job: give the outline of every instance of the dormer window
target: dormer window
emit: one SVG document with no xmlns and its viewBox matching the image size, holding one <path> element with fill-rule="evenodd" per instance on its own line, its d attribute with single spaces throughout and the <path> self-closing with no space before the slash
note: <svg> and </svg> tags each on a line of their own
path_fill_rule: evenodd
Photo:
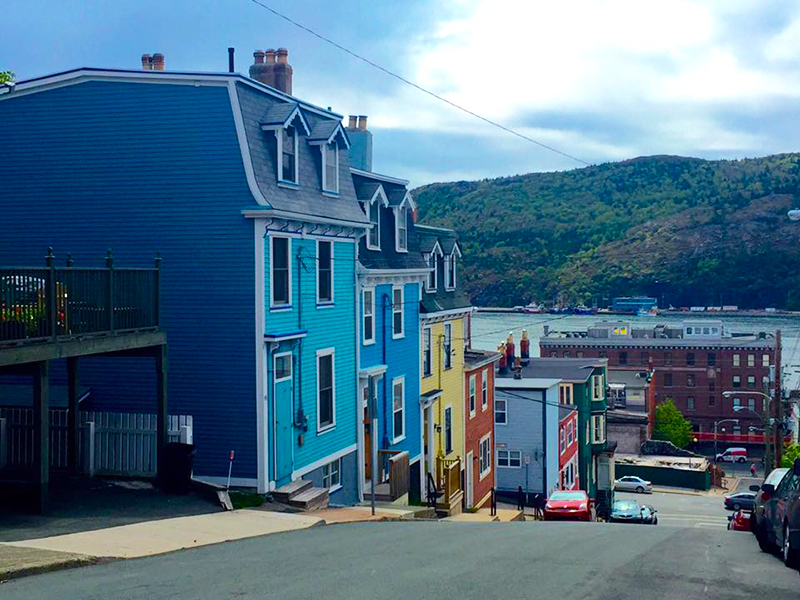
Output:
<svg viewBox="0 0 800 600">
<path fill-rule="evenodd" d="M 380 250 L 380 206 L 379 202 L 375 201 L 369 205 L 369 219 L 372 226 L 369 232 L 367 244 L 369 248 Z"/>
<path fill-rule="evenodd" d="M 454 253 L 445 258 L 445 288 L 448 290 L 454 290 L 456 286 L 456 257 Z"/>
<path fill-rule="evenodd" d="M 397 210 L 396 227 L 396 250 L 399 252 L 407 252 L 408 248 L 408 233 L 407 214 L 407 210 L 405 207 L 401 207 Z"/>
<path fill-rule="evenodd" d="M 435 259 L 435 255 L 431 254 L 427 256 L 427 266 L 431 269 L 428 275 L 427 286 L 426 286 L 429 291 L 435 291 L 437 287 L 437 277 Z"/>
<path fill-rule="evenodd" d="M 285 182 L 294 184 L 298 184 L 298 163 L 297 159 L 298 149 L 298 136 L 295 127 L 287 127 L 282 130 L 281 157 L 281 167 L 279 175 L 279 180 Z"/>
<path fill-rule="evenodd" d="M 427 253 L 426 257 L 428 267 L 431 268 L 426 284 L 426 291 L 432 293 L 437 291 L 438 287 L 438 276 L 443 255 L 441 247 L 437 239 L 428 255 Z"/>
<path fill-rule="evenodd" d="M 339 193 L 339 155 L 338 144 L 335 140 L 323 146 L 324 161 L 323 180 L 323 191 L 335 193 Z"/>
<path fill-rule="evenodd" d="M 408 225 L 409 211 L 414 211 L 416 206 L 411 196 L 405 189 L 399 190 L 396 189 L 389 192 L 390 204 L 394 205 L 395 227 L 395 248 L 396 252 L 404 253 L 408 251 Z M 401 198 L 399 202 L 397 198 Z"/>
</svg>

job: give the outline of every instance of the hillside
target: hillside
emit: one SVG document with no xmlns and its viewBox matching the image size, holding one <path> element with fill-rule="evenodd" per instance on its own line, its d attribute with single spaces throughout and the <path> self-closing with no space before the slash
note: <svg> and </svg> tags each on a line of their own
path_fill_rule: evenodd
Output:
<svg viewBox="0 0 800 600">
<path fill-rule="evenodd" d="M 587 302 L 617 295 L 647 294 L 661 297 L 676 306 L 734 304 L 744 307 L 773 306 L 800 309 L 800 223 L 789 222 L 785 212 L 800 202 L 800 154 L 785 154 L 730 162 L 668 156 L 644 157 L 563 172 L 539 173 L 473 182 L 436 183 L 416 189 L 413 194 L 419 205 L 420 222 L 456 228 L 465 255 L 462 277 L 475 304 L 509 306 L 535 301 L 551 303 L 559 297 L 567 303 Z"/>
</svg>

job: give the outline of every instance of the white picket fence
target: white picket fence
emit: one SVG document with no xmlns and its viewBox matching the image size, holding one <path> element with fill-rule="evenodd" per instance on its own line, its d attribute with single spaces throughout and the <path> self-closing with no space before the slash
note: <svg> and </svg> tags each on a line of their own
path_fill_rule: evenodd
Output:
<svg viewBox="0 0 800 600">
<path fill-rule="evenodd" d="M 84 470 L 95 474 L 151 477 L 156 475 L 156 414 L 150 414 L 80 411 L 78 415 L 79 429 L 79 452 L 78 463 Z M 0 408 L 0 467 L 15 468 L 28 468 L 34 465 L 34 443 L 33 410 L 28 408 Z M 68 439 L 67 435 L 68 413 L 63 409 L 50 409 L 50 465 L 52 469 L 68 468 Z M 192 441 L 193 417 L 189 415 L 169 415 L 168 420 L 168 441 Z"/>
</svg>

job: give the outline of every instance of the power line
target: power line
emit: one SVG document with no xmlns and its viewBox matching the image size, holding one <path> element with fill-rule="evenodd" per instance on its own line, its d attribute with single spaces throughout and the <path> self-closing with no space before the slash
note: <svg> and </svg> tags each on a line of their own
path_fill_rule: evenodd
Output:
<svg viewBox="0 0 800 600">
<path fill-rule="evenodd" d="M 590 166 L 589 162 L 564 152 L 527 136 L 480 115 L 425 88 L 393 72 L 320 34 L 296 21 L 288 16 L 257 0 L 250 0 L 251 2 L 300 29 L 335 47 L 340 50 L 398 80 L 457 109 L 504 131 L 545 149 L 585 165 Z"/>
</svg>

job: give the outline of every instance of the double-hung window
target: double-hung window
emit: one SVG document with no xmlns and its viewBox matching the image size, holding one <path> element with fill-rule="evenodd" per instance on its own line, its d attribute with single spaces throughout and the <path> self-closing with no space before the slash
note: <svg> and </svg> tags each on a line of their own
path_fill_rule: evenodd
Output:
<svg viewBox="0 0 800 600">
<path fill-rule="evenodd" d="M 488 407 L 488 376 L 489 378 L 488 370 L 484 370 L 482 373 L 482 405 L 482 410 L 486 410 Z"/>
<path fill-rule="evenodd" d="M 452 407 L 449 406 L 445 408 L 444 420 L 445 420 L 444 426 L 445 442 L 445 455 L 450 454 L 453 450 L 453 443 L 452 420 Z"/>
<path fill-rule="evenodd" d="M 329 303 L 333 302 L 333 259 L 332 255 L 333 249 L 332 242 L 328 241 L 317 241 L 317 303 Z"/>
<path fill-rule="evenodd" d="M 560 430 L 559 450 L 559 454 L 563 454 L 565 452 L 566 448 L 566 432 L 564 427 L 563 426 Z"/>
<path fill-rule="evenodd" d="M 336 140 L 324 145 L 324 174 L 323 191 L 335 193 L 339 193 L 339 181 L 338 172 L 339 150 Z"/>
<path fill-rule="evenodd" d="M 737 389 L 741 387 L 741 377 L 738 375 L 733 375 L 732 384 L 733 389 Z"/>
<path fill-rule="evenodd" d="M 429 254 L 426 259 L 428 267 L 432 270 L 428 273 L 427 285 L 426 287 L 428 291 L 435 291 L 437 288 L 437 286 L 436 258 L 434 254 Z"/>
<path fill-rule="evenodd" d="M 322 466 L 322 478 L 323 482 L 322 487 L 330 490 L 334 488 L 338 489 L 341 485 L 341 458 Z"/>
<path fill-rule="evenodd" d="M 394 379 L 392 384 L 393 404 L 393 443 L 396 443 L 405 438 L 404 420 L 405 396 L 404 377 L 399 377 Z"/>
<path fill-rule="evenodd" d="M 374 322 L 375 304 L 375 298 L 374 289 L 364 289 L 362 293 L 362 299 L 363 321 L 362 325 L 363 333 L 363 341 L 365 345 L 371 344 L 375 342 L 375 326 Z"/>
<path fill-rule="evenodd" d="M 495 398 L 494 404 L 495 412 L 495 424 L 501 424 L 505 425 L 507 422 L 507 405 L 505 399 Z"/>
<path fill-rule="evenodd" d="M 371 226 L 367 238 L 367 248 L 375 250 L 380 250 L 380 199 L 376 198 L 369 204 L 369 219 Z"/>
<path fill-rule="evenodd" d="M 747 366 L 750 367 L 754 367 L 755 365 L 755 355 L 753 354 L 748 354 L 747 357 Z"/>
<path fill-rule="evenodd" d="M 297 132 L 295 127 L 289 126 L 281 130 L 282 141 L 281 148 L 281 171 L 279 179 L 284 182 L 298 184 L 297 162 L 298 140 Z"/>
<path fill-rule="evenodd" d="M 287 306 L 291 304 L 291 275 L 290 264 L 291 242 L 289 238 L 285 237 L 271 237 L 271 250 L 270 254 L 271 276 L 271 306 L 275 307 L 282 306 Z"/>
<path fill-rule="evenodd" d="M 567 445 L 569 446 L 573 444 L 574 440 L 574 424 L 571 420 L 568 425 L 567 434 Z"/>
<path fill-rule="evenodd" d="M 443 359 L 444 369 L 450 369 L 452 366 L 452 323 L 445 323 L 444 325 L 443 354 Z"/>
<path fill-rule="evenodd" d="M 317 351 L 317 407 L 318 431 L 326 430 L 335 426 L 335 384 L 334 361 L 334 348 Z"/>
<path fill-rule="evenodd" d="M 762 354 L 762 366 L 765 367 L 769 367 L 770 365 L 770 355 L 768 354 Z"/>
<path fill-rule="evenodd" d="M 605 440 L 605 419 L 604 415 L 592 415 L 591 422 L 592 443 L 603 443 Z"/>
<path fill-rule="evenodd" d="M 740 365 L 740 355 L 738 354 L 733 354 L 733 366 L 735 367 L 739 367 Z"/>
<path fill-rule="evenodd" d="M 476 377 L 474 374 L 469 376 L 469 409 L 470 415 L 474 415 L 476 411 Z"/>
<path fill-rule="evenodd" d="M 392 335 L 393 339 L 403 338 L 404 334 L 403 309 L 404 300 L 403 287 L 400 286 L 393 288 L 392 305 Z"/>
<path fill-rule="evenodd" d="M 401 206 L 396 211 L 396 251 L 401 252 L 407 252 L 408 223 L 407 222 L 407 207 Z"/>
<path fill-rule="evenodd" d="M 499 467 L 520 468 L 522 464 L 522 460 L 521 451 L 501 450 L 497 450 L 497 464 Z"/>
<path fill-rule="evenodd" d="M 431 336 L 431 328 L 423 328 L 423 376 L 430 376 L 432 373 L 432 359 Z"/>
<path fill-rule="evenodd" d="M 492 455 L 491 448 L 491 434 L 489 434 L 479 441 L 479 457 L 480 479 L 484 478 L 491 472 L 491 459 Z"/>
</svg>

